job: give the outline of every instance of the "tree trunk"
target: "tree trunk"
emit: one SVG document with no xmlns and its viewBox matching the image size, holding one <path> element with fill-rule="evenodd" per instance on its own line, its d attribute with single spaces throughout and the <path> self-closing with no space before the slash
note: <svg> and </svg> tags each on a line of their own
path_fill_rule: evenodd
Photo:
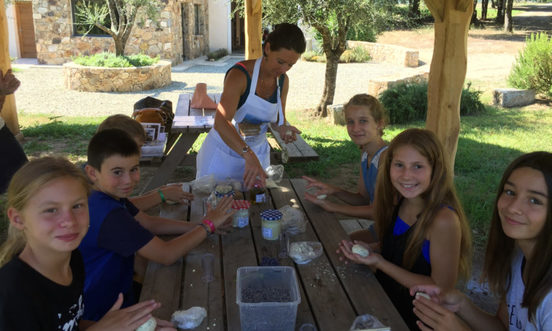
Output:
<svg viewBox="0 0 552 331">
<path fill-rule="evenodd" d="M 420 0 L 409 0 L 409 16 L 419 18 L 420 16 L 420 10 L 419 8 L 420 4 Z"/>
<path fill-rule="evenodd" d="M 499 24 L 503 24 L 504 22 L 504 0 L 497 0 L 497 12 L 496 23 Z"/>
<path fill-rule="evenodd" d="M 487 18 L 487 12 L 489 0 L 482 0 L 481 18 L 481 20 L 486 20 Z"/>
<path fill-rule="evenodd" d="M 473 7 L 473 11 L 470 24 L 473 24 L 475 27 L 482 28 L 483 26 L 482 22 L 477 18 L 476 3 L 477 2 L 474 2 Z"/>
<path fill-rule="evenodd" d="M 468 30 L 473 8 L 473 0 L 425 0 L 435 20 L 435 32 L 434 51 L 431 64 L 428 85 L 428 108 L 426 122 L 426 128 L 436 133 L 444 147 L 445 154 L 448 158 L 451 169 L 454 169 L 454 163 L 460 128 L 460 99 L 467 68 L 467 42 Z"/>
<path fill-rule="evenodd" d="M 114 41 L 115 45 L 115 52 L 116 56 L 124 56 L 125 43 L 124 42 L 121 37 L 122 36 L 116 35 L 118 36 L 113 36 Z"/>
<path fill-rule="evenodd" d="M 317 115 L 321 117 L 327 117 L 327 106 L 332 104 L 335 92 L 337 72 L 340 56 L 344 52 L 334 51 L 330 53 L 326 52 L 326 57 L 325 80 L 323 94 L 320 102 L 316 109 Z"/>
<path fill-rule="evenodd" d="M 11 67 L 11 63 L 9 53 L 9 45 L 7 20 L 4 0 L 0 0 L 0 69 L 4 75 Z M 0 109 L 2 118 L 3 118 L 8 128 L 15 136 L 20 135 L 20 131 L 19 126 L 16 108 L 15 98 L 14 93 L 5 97 L 4 106 Z M 0 157 L 8 157 L 3 155 Z"/>
<path fill-rule="evenodd" d="M 504 31 L 506 32 L 513 33 L 513 27 L 512 14 L 513 0 L 506 0 L 505 16 L 504 25 Z"/>
</svg>

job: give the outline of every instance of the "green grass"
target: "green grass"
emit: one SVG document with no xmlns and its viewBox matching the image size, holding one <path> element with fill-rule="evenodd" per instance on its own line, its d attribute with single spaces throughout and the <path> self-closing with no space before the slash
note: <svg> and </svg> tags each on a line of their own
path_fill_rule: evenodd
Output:
<svg viewBox="0 0 552 331">
<path fill-rule="evenodd" d="M 485 114 L 477 116 L 464 116 L 461 120 L 461 129 L 455 166 L 455 181 L 458 192 L 472 227 L 475 243 L 479 245 L 484 244 L 487 225 L 496 194 L 497 185 L 504 169 L 516 157 L 523 153 L 539 150 L 552 151 L 552 112 L 539 106 L 532 106 L 524 109 L 496 109 L 490 106 Z M 286 171 L 290 177 L 313 176 L 323 180 L 337 176 L 341 168 L 348 166 L 358 167 L 360 154 L 358 148 L 350 141 L 345 127 L 331 124 L 325 119 L 318 119 L 305 116 L 303 111 L 288 111 L 287 117 L 291 123 L 301 129 L 303 138 L 320 154 L 320 161 L 286 164 Z M 29 115 L 22 113 L 19 118 L 23 133 L 27 141 L 24 146 L 26 153 L 32 157 L 48 154 L 55 151 L 64 155 L 74 162 L 81 162 L 85 160 L 87 143 L 104 117 L 51 117 L 47 115 Z M 420 121 L 404 125 L 394 125 L 386 128 L 384 138 L 387 142 L 407 127 L 424 127 L 424 122 Z M 204 138 L 202 134 L 191 149 L 198 151 Z M 0 224 L 0 235 L 7 222 L 3 220 Z M 0 208 L 4 208 L 4 197 L 0 197 Z"/>
<path fill-rule="evenodd" d="M 486 19 L 488 20 L 492 20 L 496 19 L 497 13 L 497 9 L 493 8 L 492 9 L 491 2 L 490 0 L 487 9 L 487 15 Z M 482 7 L 480 1 L 476 6 L 477 14 L 477 18 L 481 18 Z M 512 16 L 515 16 L 524 12 L 524 10 L 512 9 Z M 518 5 L 520 4 L 514 4 L 514 9 L 516 5 L 520 6 Z"/>
<path fill-rule="evenodd" d="M 539 150 L 552 151 L 552 113 L 548 109 L 542 110 L 496 109 L 488 106 L 488 111 L 482 115 L 461 117 L 461 130 L 455 162 L 455 182 L 457 190 L 472 227 L 475 243 L 481 246 L 484 242 L 487 231 L 487 223 L 490 218 L 498 183 L 503 171 L 512 160 L 523 153 Z M 300 118 L 295 111 L 288 115 L 289 121 L 302 130 L 304 139 L 320 154 L 320 160 L 315 162 L 288 164 L 285 169 L 291 177 L 297 177 L 304 174 L 323 179 L 335 176 L 341 166 L 347 163 L 358 163 L 360 154 L 357 147 L 349 140 L 345 126 L 328 125 L 326 121 Z M 420 121 L 404 126 L 393 125 L 386 128 L 384 138 L 387 142 L 407 127 L 422 127 L 426 124 Z"/>
</svg>

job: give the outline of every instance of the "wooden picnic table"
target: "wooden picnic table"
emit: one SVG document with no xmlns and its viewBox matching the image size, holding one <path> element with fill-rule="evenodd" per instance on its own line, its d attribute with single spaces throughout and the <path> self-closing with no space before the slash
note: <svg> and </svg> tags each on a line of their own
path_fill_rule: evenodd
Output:
<svg viewBox="0 0 552 331">
<path fill-rule="evenodd" d="M 192 94 L 185 93 L 179 95 L 174 118 L 169 137 L 169 150 L 159 168 L 143 189 L 141 193 L 146 192 L 165 184 L 178 165 L 189 155 L 188 152 L 201 133 L 207 132 L 212 128 L 214 121 L 215 109 L 199 109 L 190 107 L 190 103 L 192 98 Z M 281 151 L 275 154 L 276 158 L 284 163 L 289 162 L 318 160 L 318 154 L 304 140 L 301 135 L 297 135 L 297 140 L 292 143 L 286 144 L 280 136 L 277 130 L 273 130 L 269 124 L 269 129 L 276 143 Z M 209 93 L 208 95 L 217 104 L 220 100 L 220 93 Z"/>
<path fill-rule="evenodd" d="M 339 241 L 347 236 L 336 216 L 303 199 L 306 183 L 303 179 L 283 179 L 278 188 L 269 189 L 269 201 L 264 205 L 253 205 L 250 209 L 250 225 L 241 229 L 233 229 L 226 235 L 212 235 L 187 255 L 171 266 L 163 266 L 153 262 L 148 264 L 140 300 L 157 299 L 163 306 L 154 313 L 157 317 L 169 320 L 174 311 L 199 306 L 207 309 L 208 315 L 197 330 L 240 330 L 240 319 L 239 308 L 236 302 L 236 276 L 238 268 L 244 266 L 259 266 L 264 257 L 277 259 L 281 265 L 294 267 L 297 275 L 301 300 L 297 310 L 296 329 L 305 323 L 315 324 L 319 330 L 348 330 L 357 315 L 371 314 L 394 330 L 407 330 L 406 326 L 391 302 L 368 267 L 341 262 L 336 251 Z M 291 241 L 320 241 L 325 253 L 308 264 L 297 265 L 289 258 L 278 258 L 280 247 L 279 241 L 272 242 L 262 238 L 260 212 L 268 208 L 280 208 L 286 205 L 291 205 L 301 210 L 308 220 L 305 233 L 289 237 Z M 203 199 L 197 195 L 189 206 L 183 205 L 163 206 L 162 215 L 200 222 L 203 214 Z M 202 282 L 201 256 L 206 253 L 215 254 L 214 281 L 208 283 Z"/>
</svg>

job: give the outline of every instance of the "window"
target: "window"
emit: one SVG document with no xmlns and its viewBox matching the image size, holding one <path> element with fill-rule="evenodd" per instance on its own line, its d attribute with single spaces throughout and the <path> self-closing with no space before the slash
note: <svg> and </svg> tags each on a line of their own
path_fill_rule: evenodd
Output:
<svg viewBox="0 0 552 331">
<path fill-rule="evenodd" d="M 201 22 L 201 5 L 197 4 L 194 4 L 194 19 L 195 17 L 194 34 L 196 35 L 202 35 Z"/>
<path fill-rule="evenodd" d="M 106 4 L 106 0 L 88 0 L 84 2 L 83 0 L 71 0 L 72 11 L 73 25 L 73 35 L 83 35 L 89 30 L 90 26 L 83 24 L 83 20 L 77 13 L 79 7 L 85 3 L 90 6 L 102 6 Z M 88 32 L 88 36 L 108 36 L 110 35 L 95 26 Z M 111 24 L 109 14 L 106 18 L 105 24 L 108 28 Z"/>
</svg>

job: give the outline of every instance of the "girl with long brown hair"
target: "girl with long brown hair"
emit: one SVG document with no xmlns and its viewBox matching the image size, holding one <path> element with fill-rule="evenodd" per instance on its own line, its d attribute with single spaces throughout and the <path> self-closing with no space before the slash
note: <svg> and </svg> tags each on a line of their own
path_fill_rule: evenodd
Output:
<svg viewBox="0 0 552 331">
<path fill-rule="evenodd" d="M 83 314 L 84 266 L 81 255 L 77 248 L 87 232 L 89 224 L 88 204 L 89 184 L 82 171 L 64 158 L 47 157 L 30 161 L 16 172 L 8 188 L 7 213 L 9 220 L 8 238 L 0 248 L 0 323 L 0 330 L 84 330 L 134 330 L 149 319 L 152 311 L 161 305 L 153 300 L 144 302 L 120 310 L 123 299 L 121 294 L 107 314 L 96 323 L 88 323 L 89 328 L 84 327 L 80 321 Z M 175 330 L 169 322 L 160 320 L 158 326 L 167 330 Z"/>
<path fill-rule="evenodd" d="M 549 200 L 552 189 L 552 152 L 533 152 L 519 157 L 511 163 L 504 173 L 500 183 L 491 221 L 482 279 L 488 281 L 491 289 L 501 300 L 496 315 L 489 314 L 479 309 L 463 294 L 457 290 L 448 291 L 434 286 L 416 286 L 411 289 L 411 293 L 422 291 L 430 295 L 432 300 L 421 298 L 414 300 L 416 314 L 422 322 L 417 322 L 422 330 L 464 330 L 468 329 L 481 330 L 552 330 L 552 205 Z"/>
<path fill-rule="evenodd" d="M 382 157 L 376 185 L 375 204 L 375 219 L 379 242 L 369 245 L 358 241 L 352 242 L 343 240 L 340 244 L 340 250 L 349 260 L 368 265 L 376 269 L 376 277 L 410 329 L 416 328 L 416 317 L 412 311 L 412 299 L 409 293 L 409 287 L 418 284 L 435 284 L 444 288 L 454 288 L 459 277 L 468 278 L 471 246 L 469 226 L 455 191 L 451 172 L 441 144 L 431 131 L 420 129 L 407 129 L 395 137 Z M 371 252 L 366 258 L 352 252 L 354 244 L 364 245 Z"/>
</svg>

